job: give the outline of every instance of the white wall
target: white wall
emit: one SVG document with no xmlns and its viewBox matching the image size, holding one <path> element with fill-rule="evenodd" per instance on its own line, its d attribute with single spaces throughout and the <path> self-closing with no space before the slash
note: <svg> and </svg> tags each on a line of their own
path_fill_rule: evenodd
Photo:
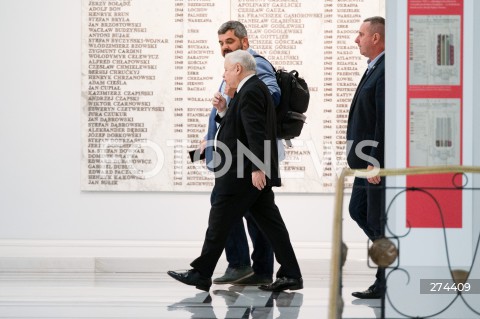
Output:
<svg viewBox="0 0 480 319">
<path fill-rule="evenodd" d="M 0 256 L 6 260 L 10 257 L 140 256 L 159 257 L 179 256 L 194 257 L 199 251 L 206 227 L 209 208 L 209 193 L 113 192 L 80 192 L 80 123 L 81 1 L 47 0 L 1 0 L 0 5 L 0 38 L 2 42 L 0 53 L 0 144 L 2 148 L 0 155 Z M 278 194 L 277 200 L 300 258 L 329 258 L 334 195 L 292 195 Z M 351 248 L 357 248 L 362 259 L 365 254 L 366 236 L 345 215 L 345 239 Z"/>
</svg>

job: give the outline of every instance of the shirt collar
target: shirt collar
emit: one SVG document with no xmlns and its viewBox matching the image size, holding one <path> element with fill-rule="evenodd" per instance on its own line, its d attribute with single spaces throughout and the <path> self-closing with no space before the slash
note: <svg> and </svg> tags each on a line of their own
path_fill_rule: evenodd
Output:
<svg viewBox="0 0 480 319">
<path fill-rule="evenodd" d="M 246 81 L 255 75 L 256 74 L 253 74 L 249 75 L 242 79 L 238 85 L 237 88 L 236 92 L 238 93 L 243 85 L 244 85 Z"/>
<path fill-rule="evenodd" d="M 374 67 L 376 63 L 385 53 L 385 51 L 384 51 L 380 53 L 376 58 L 372 60 L 368 60 L 367 63 L 368 61 L 368 69 L 369 71 Z"/>
</svg>

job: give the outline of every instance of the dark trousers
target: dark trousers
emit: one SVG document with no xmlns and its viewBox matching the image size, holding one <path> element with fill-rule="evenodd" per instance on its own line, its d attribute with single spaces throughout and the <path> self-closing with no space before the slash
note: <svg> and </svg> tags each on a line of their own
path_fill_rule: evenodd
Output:
<svg viewBox="0 0 480 319">
<path fill-rule="evenodd" d="M 292 246 L 290 241 L 289 234 L 274 200 L 274 194 L 270 186 L 260 191 L 252 186 L 249 188 L 234 195 L 217 194 L 210 211 L 209 220 L 201 255 L 191 263 L 191 266 L 198 271 L 204 276 L 208 277 L 212 276 L 218 261 L 221 256 L 230 232 L 234 224 L 242 221 L 246 211 L 249 211 L 271 244 L 277 261 L 280 265 L 276 275 L 278 277 L 301 278 L 301 272 Z"/>
<path fill-rule="evenodd" d="M 349 207 L 349 212 L 351 217 L 365 233 L 371 241 L 373 241 L 384 236 L 385 197 L 385 178 L 382 177 L 381 183 L 377 185 L 368 183 L 368 179 L 355 177 Z M 379 267 L 377 270 L 376 280 L 371 288 L 384 290 L 385 286 L 385 269 Z"/>
<path fill-rule="evenodd" d="M 373 241 L 379 238 L 383 237 L 384 232 L 383 228 L 383 224 L 385 205 L 385 179 L 383 176 L 381 183 L 377 185 L 371 184 L 364 178 L 355 177 L 349 207 L 349 212 L 351 217 L 367 235 L 369 239 Z"/>
<path fill-rule="evenodd" d="M 242 218 L 241 220 L 234 222 L 228 236 L 225 248 L 225 252 L 229 267 L 236 268 L 242 266 L 250 266 L 251 264 L 256 275 L 272 276 L 274 267 L 274 256 L 272 248 L 267 239 L 258 227 L 254 219 L 248 211 L 244 216 L 252 243 L 253 249 L 251 257 L 252 263 L 250 261 L 250 255 L 247 236 Z M 213 205 L 217 195 L 215 191 L 212 191 L 211 196 L 211 204 Z"/>
</svg>

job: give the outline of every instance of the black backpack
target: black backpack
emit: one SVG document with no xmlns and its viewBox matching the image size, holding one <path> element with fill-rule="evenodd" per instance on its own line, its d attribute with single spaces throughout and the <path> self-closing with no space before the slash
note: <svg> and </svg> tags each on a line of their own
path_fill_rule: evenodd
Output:
<svg viewBox="0 0 480 319">
<path fill-rule="evenodd" d="M 275 68 L 267 59 L 260 55 L 254 55 L 254 57 L 261 57 L 270 63 L 275 73 L 277 82 L 281 91 L 281 99 L 279 104 L 276 108 L 277 132 L 277 138 L 285 139 L 287 146 L 291 147 L 292 145 L 290 140 L 299 136 L 307 118 L 303 113 L 307 112 L 310 96 L 308 86 L 304 79 L 300 77 L 298 71 L 295 70 L 289 71 L 282 69 L 276 70 Z"/>
</svg>

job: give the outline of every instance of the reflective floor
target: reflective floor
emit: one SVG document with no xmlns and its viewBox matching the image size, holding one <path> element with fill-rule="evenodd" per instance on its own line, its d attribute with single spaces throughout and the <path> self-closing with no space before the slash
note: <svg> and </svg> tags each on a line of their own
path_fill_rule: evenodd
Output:
<svg viewBox="0 0 480 319">
<path fill-rule="evenodd" d="M 244 319 L 255 318 L 310 319 L 327 317 L 329 292 L 329 261 L 300 260 L 304 281 L 304 289 L 293 292 L 272 293 L 264 292 L 253 286 L 246 287 L 226 285 L 213 285 L 209 293 L 178 283 L 166 274 L 166 269 L 181 270 L 189 264 L 187 260 L 170 259 L 165 261 L 161 271 L 146 273 L 0 273 L 0 318 L 155 318 L 160 319 L 193 318 L 197 319 L 232 318 Z M 347 261 L 344 271 L 344 281 L 343 296 L 345 304 L 342 318 L 380 318 L 380 300 L 358 300 L 350 296 L 351 292 L 365 289 L 374 281 L 374 270 L 368 268 L 365 261 Z M 215 277 L 222 274 L 226 266 L 219 263 Z"/>
</svg>

